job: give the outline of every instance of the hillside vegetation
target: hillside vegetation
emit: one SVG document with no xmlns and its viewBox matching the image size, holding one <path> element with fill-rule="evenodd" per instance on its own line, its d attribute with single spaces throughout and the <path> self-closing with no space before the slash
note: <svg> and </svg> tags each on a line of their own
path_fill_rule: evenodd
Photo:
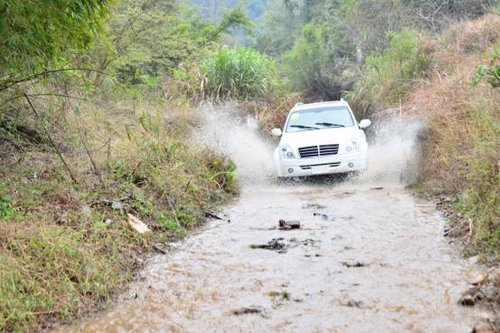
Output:
<svg viewBox="0 0 500 333">
<path fill-rule="evenodd" d="M 428 120 L 429 131 L 425 143 L 425 154 L 423 176 L 423 186 L 428 191 L 451 196 L 452 204 L 458 211 L 463 225 L 463 233 L 466 237 L 467 249 L 470 254 L 483 253 L 491 263 L 498 263 L 500 254 L 500 94 L 493 81 L 485 78 L 474 85 L 475 78 L 482 75 L 478 65 L 492 63 L 496 68 L 496 82 L 500 82 L 500 54 L 493 49 L 493 45 L 500 46 L 500 16 L 489 15 L 474 21 L 453 25 L 443 32 L 441 46 L 437 41 L 429 55 L 432 59 L 432 65 L 427 72 L 428 82 L 411 91 L 405 106 L 409 111 L 424 115 Z"/>
<path fill-rule="evenodd" d="M 456 211 L 451 222 L 456 234 L 463 236 L 468 254 L 482 254 L 487 262 L 497 263 L 500 258 L 499 190 L 500 186 L 499 164 L 500 158 L 500 94 L 496 83 L 500 77 L 497 72 L 500 64 L 497 47 L 500 41 L 500 15 L 487 15 L 476 20 L 453 24 L 436 36 L 409 31 L 389 35 L 389 45 L 381 52 L 374 53 L 367 58 L 363 70 L 364 75 L 356 84 L 354 90 L 349 94 L 354 104 L 371 113 L 388 108 L 396 108 L 404 114 L 422 116 L 427 122 L 427 130 L 424 140 L 423 169 L 418 189 L 424 193 L 443 197 Z"/>
<path fill-rule="evenodd" d="M 0 31 L 5 38 L 0 43 L 0 273 L 0 331 L 35 331 L 62 321 L 77 319 L 103 307 L 132 279 L 146 257 L 153 252 L 165 252 L 165 242 L 185 236 L 239 191 L 233 163 L 229 158 L 204 145 L 193 143 L 192 133 L 200 127 L 201 118 L 197 103 L 236 100 L 260 121 L 263 131 L 281 125 L 287 112 L 296 101 L 347 98 L 359 116 L 368 116 L 396 107 L 403 113 L 426 117 L 428 128 L 425 136 L 424 169 L 418 189 L 427 194 L 443 196 L 457 211 L 457 229 L 465 238 L 468 253 L 479 253 L 489 264 L 498 264 L 500 233 L 499 213 L 500 93 L 500 3 L 496 0 L 461 1 L 413 0 L 317 0 L 249 1 L 242 7 L 235 1 L 55 0 L 42 7 L 37 1 L 0 0 Z M 152 231 L 142 235 L 128 227 L 129 214 L 142 221 Z"/>
<path fill-rule="evenodd" d="M 234 174 L 235 166 L 227 157 L 205 146 L 191 144 L 191 131 L 199 125 L 198 110 L 179 101 L 165 98 L 166 76 L 181 62 L 191 60 L 193 49 L 208 50 L 224 31 L 244 17 L 235 12 L 227 14 L 226 20 L 219 25 L 188 17 L 181 20 L 180 13 L 173 3 L 124 1 L 116 8 L 102 1 L 59 1 L 46 8 L 37 7 L 35 2 L 3 2 L 0 6 L 4 34 L 12 37 L 1 45 L 0 94 L 2 104 L 0 114 L 0 331 L 35 331 L 53 322 L 77 318 L 103 307 L 133 278 L 148 253 L 165 251 L 165 242 L 185 236 L 187 232 L 202 223 L 210 213 L 238 191 Z M 128 226 L 129 213 L 146 224 L 152 232 L 142 236 Z M 75 4 L 65 17 L 56 8 L 65 8 L 71 3 Z M 16 29 L 17 25 L 25 21 L 34 31 Z M 32 34 L 40 34 L 45 37 L 32 46 Z M 44 20 L 49 20 L 55 29 L 46 32 Z M 153 28 L 161 38 L 154 40 L 149 35 Z M 66 33 L 70 27 L 74 27 L 74 33 Z M 163 32 L 166 23 L 171 27 Z"/>
</svg>

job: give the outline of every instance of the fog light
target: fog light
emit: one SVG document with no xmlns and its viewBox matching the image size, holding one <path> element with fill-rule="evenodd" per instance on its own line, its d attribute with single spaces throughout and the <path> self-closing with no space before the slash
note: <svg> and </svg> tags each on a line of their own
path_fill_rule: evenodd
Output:
<svg viewBox="0 0 500 333">
<path fill-rule="evenodd" d="M 294 170 L 293 168 L 289 168 L 288 171 L 289 174 L 291 174 L 295 171 Z"/>
<path fill-rule="evenodd" d="M 354 167 L 354 163 L 353 162 L 349 162 L 348 165 L 349 168 L 353 168 Z"/>
</svg>

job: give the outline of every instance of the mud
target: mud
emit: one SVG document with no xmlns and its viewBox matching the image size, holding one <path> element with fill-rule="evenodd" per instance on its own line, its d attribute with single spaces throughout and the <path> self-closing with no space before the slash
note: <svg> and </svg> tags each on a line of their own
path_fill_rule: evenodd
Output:
<svg viewBox="0 0 500 333">
<path fill-rule="evenodd" d="M 457 252 L 442 238 L 443 222 L 429 203 L 417 201 L 402 188 L 385 188 L 381 190 L 363 189 L 350 184 L 332 185 L 301 184 L 297 186 L 273 186 L 246 188 L 237 204 L 226 211 L 231 224 L 217 219 L 208 224 L 205 231 L 186 240 L 172 253 L 152 258 L 138 280 L 110 311 L 101 317 L 64 329 L 77 332 L 384 332 L 470 332 L 477 318 L 486 315 L 458 304 L 460 297 L 477 270 L 465 261 L 459 259 Z M 278 218 L 300 220 L 303 228 L 284 231 L 268 228 L 275 226 Z M 288 245 L 286 253 L 251 247 L 252 244 L 264 244 L 273 239 L 280 240 Z M 312 215 L 319 205 L 330 218 L 326 220 Z M 288 297 L 276 297 L 284 292 Z"/>
</svg>

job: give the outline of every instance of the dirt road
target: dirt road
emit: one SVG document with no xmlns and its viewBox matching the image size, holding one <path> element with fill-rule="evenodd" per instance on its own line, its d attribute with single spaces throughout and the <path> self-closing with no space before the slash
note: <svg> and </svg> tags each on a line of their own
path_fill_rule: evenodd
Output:
<svg viewBox="0 0 500 333">
<path fill-rule="evenodd" d="M 243 185 L 242 197 L 225 211 L 226 221 L 216 220 L 211 222 L 198 234 L 179 244 L 170 254 L 153 257 L 138 279 L 108 312 L 97 318 L 63 329 L 72 332 L 470 332 L 478 317 L 487 315 L 474 310 L 463 308 L 457 303 L 468 282 L 477 275 L 478 269 L 459 257 L 458 249 L 451 247 L 442 236 L 444 223 L 432 204 L 415 199 L 404 187 L 418 176 L 420 152 L 418 136 L 423 126 L 422 122 L 399 117 L 376 124 L 369 150 L 369 170 L 362 177 L 353 181 L 314 181 L 284 184 L 263 181 L 263 174 L 272 174 L 271 161 L 273 145 L 259 134 L 256 122 L 229 107 L 203 110 L 206 126 L 198 131 L 196 141 L 207 143 L 231 157 L 236 162 Z M 301 229 L 281 230 L 277 228 L 279 219 L 300 221 Z"/>
<path fill-rule="evenodd" d="M 479 314 L 456 304 L 461 293 L 476 273 L 443 238 L 443 222 L 432 205 L 414 199 L 407 191 L 396 187 L 373 188 L 347 183 L 248 186 L 240 198 L 226 213 L 228 221 L 211 221 L 203 232 L 188 239 L 170 254 L 153 258 L 138 280 L 111 310 L 99 318 L 71 327 L 68 331 L 102 332 L 469 332 Z M 283 231 L 276 228 L 280 218 L 301 221 L 301 229 Z M 274 249 L 260 248 L 274 240 Z"/>
</svg>

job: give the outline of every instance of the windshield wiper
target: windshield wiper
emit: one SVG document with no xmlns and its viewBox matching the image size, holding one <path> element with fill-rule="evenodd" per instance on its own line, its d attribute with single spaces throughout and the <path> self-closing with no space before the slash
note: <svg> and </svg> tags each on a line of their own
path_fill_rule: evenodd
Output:
<svg viewBox="0 0 500 333">
<path fill-rule="evenodd" d="M 311 126 L 301 125 L 290 125 L 290 127 L 305 129 L 319 129 L 319 128 Z"/>
<path fill-rule="evenodd" d="M 319 125 L 327 127 L 345 127 L 344 125 L 340 124 L 325 122 L 319 122 L 321 123 L 316 123 L 314 124 Z"/>
</svg>

